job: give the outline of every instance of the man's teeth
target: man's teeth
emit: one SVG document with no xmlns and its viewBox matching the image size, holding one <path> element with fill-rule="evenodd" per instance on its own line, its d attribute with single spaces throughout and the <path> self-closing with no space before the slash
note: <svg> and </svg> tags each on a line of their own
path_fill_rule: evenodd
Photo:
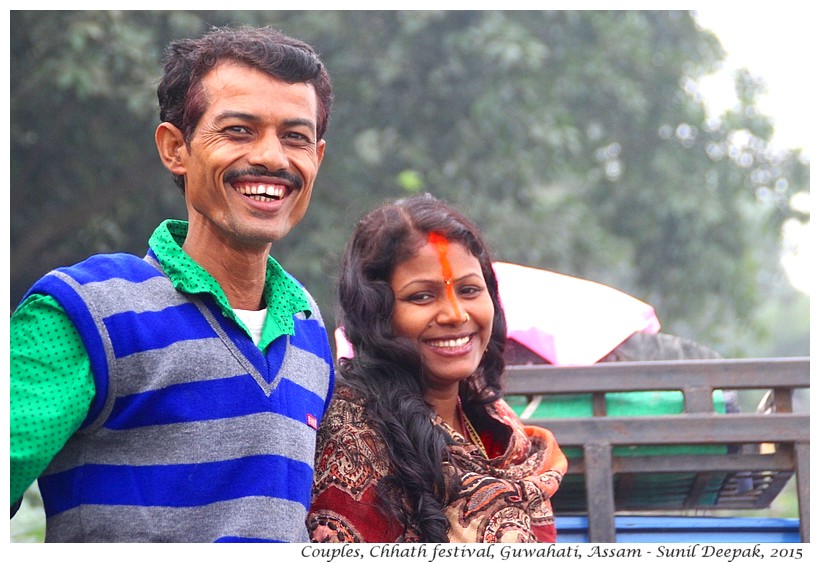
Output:
<svg viewBox="0 0 820 563">
<path fill-rule="evenodd" d="M 259 201 L 264 201 L 271 198 L 276 199 L 282 199 L 285 195 L 285 188 L 281 186 L 266 184 L 257 184 L 253 185 L 247 184 L 243 184 L 237 187 L 238 191 L 243 195 Z"/>
<path fill-rule="evenodd" d="M 440 340 L 434 341 L 430 341 L 429 344 L 434 347 L 445 348 L 454 348 L 466 345 L 469 341 L 469 336 L 465 336 L 457 339 Z"/>
</svg>

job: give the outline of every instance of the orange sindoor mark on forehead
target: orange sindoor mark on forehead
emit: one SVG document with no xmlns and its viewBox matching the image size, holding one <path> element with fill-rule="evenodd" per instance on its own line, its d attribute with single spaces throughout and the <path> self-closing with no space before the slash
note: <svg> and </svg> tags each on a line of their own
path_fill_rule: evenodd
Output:
<svg viewBox="0 0 820 563">
<path fill-rule="evenodd" d="M 453 274 L 451 265 L 447 257 L 447 253 L 449 248 L 449 242 L 445 237 L 438 233 L 434 232 L 430 232 L 428 236 L 428 242 L 437 249 L 442 270 L 447 296 L 453 308 L 455 315 L 460 318 L 462 315 L 455 293 L 453 281 Z"/>
</svg>

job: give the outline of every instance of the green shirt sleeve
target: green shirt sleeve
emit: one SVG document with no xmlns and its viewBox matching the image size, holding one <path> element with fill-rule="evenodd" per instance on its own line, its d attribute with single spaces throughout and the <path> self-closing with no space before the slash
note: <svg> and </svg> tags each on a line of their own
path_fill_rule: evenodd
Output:
<svg viewBox="0 0 820 563">
<path fill-rule="evenodd" d="M 86 349 L 76 329 L 61 306 L 52 297 L 36 294 L 28 297 L 10 318 L 10 498 L 12 504 L 21 498 L 26 489 L 35 481 L 85 419 L 95 394 L 95 386 Z"/>
</svg>

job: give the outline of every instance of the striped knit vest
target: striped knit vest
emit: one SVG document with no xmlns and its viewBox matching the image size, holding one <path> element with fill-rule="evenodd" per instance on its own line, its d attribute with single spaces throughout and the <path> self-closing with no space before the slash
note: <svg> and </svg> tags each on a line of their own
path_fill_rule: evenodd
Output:
<svg viewBox="0 0 820 563">
<path fill-rule="evenodd" d="M 71 438 L 38 480 L 47 513 L 47 541 L 65 542 L 78 541 L 124 542 L 307 541 L 305 519 L 310 500 L 317 425 L 328 405 L 333 386 L 332 358 L 325 329 L 314 301 L 312 316 L 295 315 L 295 336 L 277 338 L 263 354 L 236 322 L 225 317 L 211 296 L 193 296 L 177 292 L 150 252 L 144 260 L 127 254 L 98 255 L 72 267 L 55 270 L 40 280 L 30 291 L 54 296 L 76 325 L 88 352 L 97 392 L 86 422 Z"/>
</svg>

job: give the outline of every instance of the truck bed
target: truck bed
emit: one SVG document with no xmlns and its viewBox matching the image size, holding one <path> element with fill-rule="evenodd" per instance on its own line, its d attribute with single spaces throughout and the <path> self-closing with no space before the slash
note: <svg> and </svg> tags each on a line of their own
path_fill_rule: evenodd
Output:
<svg viewBox="0 0 820 563">
<path fill-rule="evenodd" d="M 577 453 L 570 457 L 569 471 L 553 503 L 563 539 L 583 537 L 590 542 L 638 541 L 649 532 L 635 533 L 635 526 L 658 530 L 673 538 L 676 524 L 681 526 L 680 541 L 692 541 L 696 530 L 734 541 L 760 523 L 760 518 L 717 518 L 720 512 L 768 508 L 789 480 L 796 475 L 799 519 L 767 520 L 780 529 L 774 536 L 809 543 L 809 413 L 794 412 L 794 391 L 809 388 L 810 365 L 809 358 L 765 358 L 761 359 L 720 359 L 601 363 L 585 367 L 559 367 L 548 365 L 508 366 L 505 382 L 506 395 L 532 400 L 560 395 L 590 394 L 593 406 L 591 415 L 556 418 L 526 418 L 526 422 L 551 429 L 562 448 Z M 608 393 L 676 391 L 683 395 L 681 413 L 641 416 L 607 416 Z M 716 413 L 714 395 L 723 391 L 755 389 L 765 392 L 766 401 L 754 412 Z M 696 522 L 715 528 L 710 534 Z M 686 513 L 698 512 L 694 519 L 684 519 Z"/>
</svg>

